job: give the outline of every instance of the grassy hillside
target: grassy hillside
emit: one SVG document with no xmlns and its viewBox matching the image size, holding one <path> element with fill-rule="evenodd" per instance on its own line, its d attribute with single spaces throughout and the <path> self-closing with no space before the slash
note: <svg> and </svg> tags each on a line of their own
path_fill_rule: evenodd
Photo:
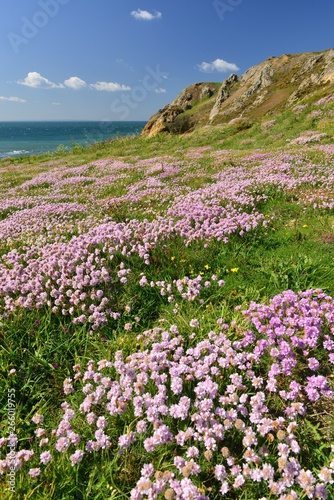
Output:
<svg viewBox="0 0 334 500">
<path fill-rule="evenodd" d="M 202 128 L 190 134 L 118 139 L 86 148 L 76 147 L 72 152 L 0 161 L 0 372 L 2 405 L 0 412 L 0 491 L 2 499 L 174 499 L 258 499 L 333 498 L 334 448 L 333 378 L 334 374 L 334 193 L 333 93 L 326 91 L 297 103 L 289 109 L 254 123 L 251 119 Z"/>
<path fill-rule="evenodd" d="M 215 117 L 213 125 L 207 125 L 210 112 L 214 103 L 216 95 L 193 104 L 192 108 L 178 115 L 169 126 L 171 133 L 176 134 L 189 130 L 194 131 L 190 136 L 192 140 L 202 135 L 206 125 L 209 131 L 210 139 L 228 138 L 227 146 L 235 148 L 245 147 L 285 146 L 286 141 L 297 137 L 299 133 L 309 130 L 317 130 L 322 133 L 326 133 L 331 137 L 334 131 L 332 101 L 316 104 L 323 99 L 331 95 L 331 86 L 318 90 L 287 106 L 285 101 L 287 96 L 287 90 L 275 89 L 264 103 L 249 110 L 245 109 L 242 118 L 239 112 L 226 114 L 221 113 Z M 250 129 L 245 135 L 238 135 L 234 141 L 235 132 Z M 222 111 L 225 105 L 228 111 L 229 101 L 222 105 Z"/>
</svg>

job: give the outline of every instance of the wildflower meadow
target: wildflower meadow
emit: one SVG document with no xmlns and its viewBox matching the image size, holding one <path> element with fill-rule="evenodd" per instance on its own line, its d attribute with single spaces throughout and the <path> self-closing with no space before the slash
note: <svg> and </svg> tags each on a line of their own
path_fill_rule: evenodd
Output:
<svg viewBox="0 0 334 500">
<path fill-rule="evenodd" d="M 251 131 L 242 129 L 243 147 L 227 147 L 219 134 L 161 139 L 126 138 L 65 154 L 0 162 L 0 368 L 1 372 L 0 495 L 3 499 L 216 499 L 281 500 L 334 498 L 334 272 L 334 148 L 331 136 L 319 128 L 301 130 L 283 146 L 248 147 Z M 331 111 L 333 98 L 328 96 L 292 115 L 298 120 L 303 112 L 313 122 Z M 260 134 L 276 134 L 274 122 Z"/>
</svg>

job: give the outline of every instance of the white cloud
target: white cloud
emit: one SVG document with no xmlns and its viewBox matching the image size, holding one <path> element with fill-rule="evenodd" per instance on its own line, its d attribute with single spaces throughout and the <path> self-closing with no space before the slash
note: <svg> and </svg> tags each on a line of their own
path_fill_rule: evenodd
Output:
<svg viewBox="0 0 334 500">
<path fill-rule="evenodd" d="M 102 91 L 108 91 L 112 92 L 119 91 L 126 91 L 131 90 L 131 87 L 122 84 L 111 82 L 96 82 L 95 84 L 91 84 L 90 87 L 94 88 L 95 90 Z"/>
<path fill-rule="evenodd" d="M 162 16 L 161 12 L 157 11 L 154 11 L 154 13 L 151 13 L 145 10 L 138 9 L 136 10 L 131 12 L 131 14 L 135 19 L 139 20 L 150 21 L 156 19 L 163 17 Z"/>
<path fill-rule="evenodd" d="M 57 84 L 53 82 L 52 82 L 37 72 L 29 72 L 27 76 L 22 80 L 17 81 L 18 84 L 28 86 L 28 87 L 39 88 L 49 89 L 54 88 L 64 88 L 64 84 Z"/>
<path fill-rule="evenodd" d="M 52 102 L 52 105 L 57 106 L 61 105 L 61 103 L 59 102 Z"/>
<path fill-rule="evenodd" d="M 216 71 L 221 72 L 233 71 L 237 71 L 240 69 L 234 63 L 230 63 L 222 59 L 216 59 L 216 60 L 210 63 L 206 62 L 203 62 L 197 66 L 198 69 L 203 72 L 212 72 Z"/>
<path fill-rule="evenodd" d="M 16 97 L 8 97 L 0 96 L 0 101 L 8 101 L 12 102 L 25 103 L 26 101 L 26 100 Z"/>
<path fill-rule="evenodd" d="M 158 94 L 166 93 L 168 91 L 165 89 L 160 87 L 160 88 L 155 89 L 154 92 Z"/>
<path fill-rule="evenodd" d="M 78 77 L 74 76 L 64 81 L 64 84 L 65 86 L 74 90 L 78 90 L 87 87 L 87 83 Z"/>
<path fill-rule="evenodd" d="M 74 90 L 89 89 L 93 89 L 99 91 L 107 91 L 111 92 L 120 91 L 126 91 L 131 90 L 131 87 L 121 84 L 114 82 L 109 82 L 99 81 L 93 84 L 88 84 L 83 80 L 78 77 L 74 76 L 67 79 L 62 83 L 57 84 L 49 80 L 36 72 L 29 72 L 27 76 L 23 80 L 17 81 L 18 84 L 27 86 L 35 88 L 52 89 L 59 88 L 64 89 L 66 88 Z"/>
</svg>

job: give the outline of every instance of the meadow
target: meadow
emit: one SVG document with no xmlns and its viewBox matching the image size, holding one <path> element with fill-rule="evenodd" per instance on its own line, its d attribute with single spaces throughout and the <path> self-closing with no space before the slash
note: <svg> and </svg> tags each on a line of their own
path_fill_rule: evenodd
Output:
<svg viewBox="0 0 334 500">
<path fill-rule="evenodd" d="M 0 466 L 0 499 L 190 499 L 284 500 L 334 498 L 334 420 L 333 399 L 334 365 L 334 171 L 333 112 L 334 93 L 304 103 L 264 123 L 241 127 L 235 122 L 179 136 L 125 138 L 37 157 L 0 161 L 0 379 L 1 383 Z"/>
</svg>

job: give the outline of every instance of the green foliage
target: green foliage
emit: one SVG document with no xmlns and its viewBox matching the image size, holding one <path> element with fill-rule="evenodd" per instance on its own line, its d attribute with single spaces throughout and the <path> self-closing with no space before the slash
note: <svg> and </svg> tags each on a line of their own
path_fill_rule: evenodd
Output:
<svg viewBox="0 0 334 500">
<path fill-rule="evenodd" d="M 146 266 L 141 259 L 131 258 L 131 274 L 126 284 L 117 288 L 114 297 L 122 316 L 118 322 L 110 322 L 92 336 L 86 326 L 73 326 L 69 318 L 49 312 L 48 308 L 21 311 L 0 320 L 0 374 L 1 386 L 0 435 L 4 433 L 7 425 L 6 400 L 8 388 L 15 388 L 17 401 L 17 431 L 20 437 L 20 447 L 28 446 L 34 428 L 30 418 L 36 411 L 46 415 L 46 426 L 53 429 L 59 420 L 63 380 L 72 375 L 72 366 L 79 362 L 84 366 L 91 359 L 106 359 L 120 349 L 127 355 L 142 346 L 136 336 L 145 330 L 176 322 L 181 331 L 190 333 L 189 321 L 197 316 L 207 329 L 214 328 L 217 318 L 223 317 L 230 322 L 239 316 L 235 306 L 243 307 L 253 300 L 266 303 L 273 296 L 287 289 L 296 291 L 320 287 L 334 296 L 334 279 L 333 266 L 334 252 L 333 209 L 305 209 L 299 202 L 302 192 L 285 193 L 269 185 L 260 192 L 267 197 L 259 201 L 257 208 L 273 221 L 265 228 L 260 228 L 242 236 L 233 234 L 226 243 L 213 240 L 204 246 L 202 242 L 193 242 L 186 247 L 181 237 L 170 237 L 151 251 L 151 266 Z M 187 162 L 187 170 L 183 172 L 184 178 L 176 176 L 166 181 L 185 190 L 203 188 L 213 181 L 213 175 L 230 165 L 237 165 L 240 158 L 253 153 L 252 148 L 265 147 L 261 152 L 273 152 L 275 146 L 280 147 L 313 124 L 318 129 L 332 135 L 332 123 L 304 121 L 309 109 L 297 117 L 290 109 L 278 116 L 268 133 L 259 124 L 235 127 L 224 125 L 199 130 L 184 136 L 163 135 L 153 138 L 125 138 L 85 147 L 75 145 L 69 153 L 60 148 L 51 156 L 58 159 L 69 168 L 110 156 L 130 162 L 135 166 L 138 159 L 171 155 L 173 162 Z M 121 456 L 115 450 L 118 435 L 133 424 L 124 417 L 118 419 L 115 429 L 110 430 L 115 446 L 97 457 L 91 455 L 75 468 L 61 454 L 45 468 L 43 479 L 35 481 L 19 471 L 16 480 L 16 499 L 127 499 L 142 466 L 150 457 L 142 454 L 139 446 Z M 124 180 L 117 180 L 99 192 L 102 216 L 109 215 L 115 222 L 124 222 L 129 218 L 154 219 L 156 212 L 163 213 L 168 203 L 148 198 L 132 204 L 109 200 L 126 195 L 130 186 L 144 179 L 144 174 L 134 167 Z M 333 438 L 333 408 L 321 401 L 301 428 L 299 439 L 304 443 L 303 458 L 305 466 L 317 470 L 329 452 L 329 443 Z M 168 302 L 156 287 L 138 287 L 138 281 L 144 273 L 149 281 L 165 280 L 168 284 L 179 278 L 203 276 L 203 281 L 216 274 L 218 280 L 225 280 L 225 286 L 203 290 L 203 303 L 180 301 L 178 319 L 173 312 L 176 304 Z M 12 160 L 10 165 L 0 162 L 0 170 L 21 165 L 21 171 L 4 172 L 3 180 L 10 187 L 17 186 L 49 168 L 42 164 L 52 157 L 45 156 Z M 219 163 L 206 154 L 195 160 L 186 157 L 192 147 L 211 146 L 211 151 L 234 147 Z M 262 486 L 258 485 L 241 494 L 231 493 L 228 498 L 255 500 L 263 496 Z M 167 448 L 158 458 L 162 470 L 167 469 L 174 450 Z M 319 165 L 325 160 L 321 152 L 313 150 L 308 153 L 310 160 Z M 6 478 L 0 477 L 1 499 L 13 498 L 6 489 Z M 30 194 L 43 195 L 49 186 L 46 182 L 34 188 Z M 127 257 L 117 253 L 114 262 L 127 264 Z M 204 462 L 201 469 L 209 476 L 211 464 Z M 1 255 L 9 250 L 8 243 L 0 242 Z M 1 221 L 13 212 L 10 208 L 0 213 Z M 279 409 L 280 402 L 278 397 L 272 404 Z M 16 369 L 16 375 L 8 376 L 11 369 Z M 196 334 L 198 341 L 204 333 L 200 331 Z M 125 330 L 125 324 L 131 324 L 131 330 Z M 220 498 L 215 490 L 211 498 Z M 86 190 L 80 195 L 85 202 Z M 34 444 L 36 455 L 41 451 Z M 296 157 L 301 150 L 297 145 Z M 79 232 L 75 229 L 68 237 Z M 211 485 L 206 483 L 207 494 Z"/>
</svg>

